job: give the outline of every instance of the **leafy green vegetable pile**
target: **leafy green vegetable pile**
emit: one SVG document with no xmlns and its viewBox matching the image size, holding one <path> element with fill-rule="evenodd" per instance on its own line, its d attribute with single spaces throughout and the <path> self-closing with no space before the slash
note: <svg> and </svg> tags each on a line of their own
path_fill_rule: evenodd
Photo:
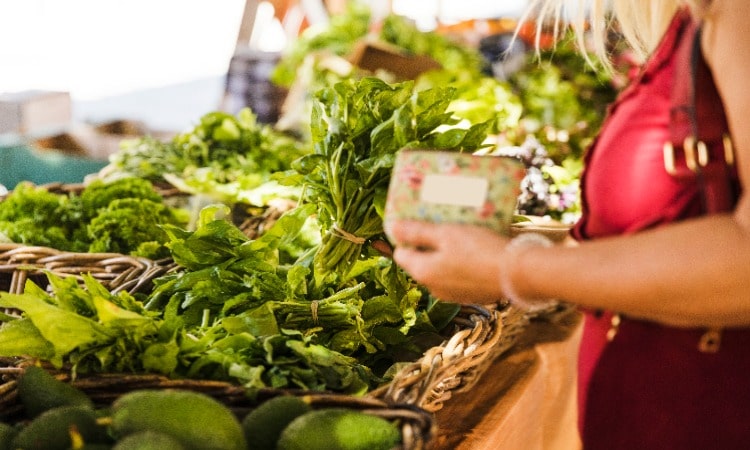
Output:
<svg viewBox="0 0 750 450">
<path fill-rule="evenodd" d="M 282 59 L 272 73 L 271 80 L 281 86 L 290 87 L 298 77 L 298 70 L 308 56 L 317 52 L 323 52 L 339 56 L 345 56 L 352 51 L 357 41 L 368 33 L 370 27 L 371 11 L 369 7 L 360 1 L 348 1 L 343 13 L 332 16 L 330 22 L 324 26 L 316 26 L 306 29 L 285 52 Z"/>
<path fill-rule="evenodd" d="M 383 41 L 397 46 L 413 54 L 430 56 L 444 67 L 448 71 L 459 71 L 481 72 L 486 64 L 486 62 L 477 50 L 435 32 L 426 32 L 418 29 L 412 20 L 393 13 L 388 15 L 383 19 L 378 36 Z"/>
<path fill-rule="evenodd" d="M 210 112 L 201 117 L 199 123 L 192 129 L 177 135 L 170 141 L 164 142 L 148 136 L 122 141 L 120 151 L 111 156 L 111 163 L 101 171 L 100 177 L 106 180 L 129 175 L 157 182 L 167 181 L 184 192 L 207 195 L 215 200 L 231 203 L 241 202 L 262 206 L 269 198 L 297 194 L 276 185 L 269 186 L 271 173 L 289 169 L 292 161 L 309 152 L 309 147 L 299 140 L 274 130 L 270 125 L 257 123 L 255 114 L 247 107 L 234 115 L 220 111 Z"/>
<path fill-rule="evenodd" d="M 382 231 L 382 208 L 395 152 L 404 145 L 474 150 L 485 138 L 486 123 L 457 129 L 453 116 L 445 110 L 452 92 L 448 89 L 414 92 L 412 83 L 389 85 L 378 79 L 343 82 L 320 94 L 315 109 L 315 152 L 296 161 L 294 169 L 277 175 L 286 183 L 305 183 L 308 193 L 301 204 L 285 213 L 261 236 L 250 240 L 230 219 L 230 207 L 218 204 L 203 208 L 194 230 L 167 224 L 160 227 L 169 236 L 166 245 L 177 268 L 154 281 L 154 291 L 136 297 L 121 291 L 113 295 L 89 277 L 84 287 L 72 280 L 51 278 L 52 294 L 29 282 L 23 295 L 0 294 L 0 307 L 21 310 L 24 315 L 0 317 L 0 356 L 28 355 L 71 367 L 75 372 L 156 372 L 174 377 L 231 380 L 250 387 L 293 387 L 361 394 L 389 380 L 399 363 L 417 359 L 425 350 L 445 340 L 440 331 L 458 314 L 458 305 L 442 303 L 423 290 L 389 259 L 360 243 L 343 240 L 331 233 L 336 222 L 365 238 Z M 309 221 L 320 224 L 321 241 L 307 248 L 292 251 Z"/>
<path fill-rule="evenodd" d="M 481 71 L 485 62 L 479 52 L 436 33 L 420 31 L 408 18 L 395 14 L 388 14 L 379 25 L 373 24 L 371 10 L 364 1 L 350 1 L 342 13 L 332 16 L 330 23 L 322 27 L 310 27 L 285 51 L 281 60 L 272 74 L 272 81 L 281 86 L 290 87 L 298 77 L 298 70 L 309 55 L 319 53 L 344 57 L 348 56 L 359 41 L 369 36 L 383 42 L 394 45 L 408 53 L 429 56 L 451 71 L 460 70 Z"/>
<path fill-rule="evenodd" d="M 0 307 L 21 310 L 24 317 L 0 316 L 0 356 L 29 356 L 71 366 L 75 372 L 154 372 L 176 377 L 233 380 L 251 387 L 291 387 L 361 393 L 382 382 L 386 370 L 398 358 L 415 357 L 441 339 L 439 331 L 457 312 L 455 306 L 429 301 L 417 309 L 417 303 L 425 300 L 422 292 L 410 285 L 407 292 L 385 292 L 383 283 L 396 268 L 380 259 L 363 262 L 357 276 L 337 290 L 329 288 L 325 297 L 308 290 L 310 269 L 303 264 L 281 265 L 275 258 L 280 244 L 293 238 L 310 212 L 310 206 L 288 212 L 265 234 L 252 242 L 228 220 L 214 218 L 219 211 L 214 206 L 203 210 L 200 226 L 194 233 L 169 226 L 172 239 L 169 245 L 183 270 L 156 280 L 157 289 L 142 301 L 123 291 L 112 294 L 90 276 L 82 287 L 75 279 L 50 276 L 51 294 L 29 281 L 23 294 L 0 293 Z M 407 297 L 412 303 L 401 304 Z"/>
<path fill-rule="evenodd" d="M 526 68 L 515 73 L 510 81 L 514 90 L 520 97 L 524 110 L 520 125 L 526 135 L 533 135 L 547 148 L 552 158 L 558 165 L 567 159 L 580 160 L 598 131 L 605 116 L 607 107 L 615 99 L 618 89 L 613 86 L 613 76 L 602 71 L 597 72 L 584 60 L 576 46 L 572 31 L 553 48 L 542 50 L 539 56 L 528 54 Z M 588 56 L 594 65 L 598 64 L 598 58 L 592 54 Z"/>
<path fill-rule="evenodd" d="M 188 215 L 182 210 L 168 206 L 148 181 L 130 177 L 109 182 L 94 180 L 83 189 L 80 194 L 61 194 L 50 192 L 45 188 L 28 183 L 21 183 L 0 205 L 0 238 L 5 241 L 31 245 L 47 246 L 61 251 L 84 252 L 107 252 L 128 254 L 156 259 L 168 256 L 168 251 L 164 244 L 167 240 L 167 235 L 160 226 L 164 224 L 185 225 Z"/>
</svg>

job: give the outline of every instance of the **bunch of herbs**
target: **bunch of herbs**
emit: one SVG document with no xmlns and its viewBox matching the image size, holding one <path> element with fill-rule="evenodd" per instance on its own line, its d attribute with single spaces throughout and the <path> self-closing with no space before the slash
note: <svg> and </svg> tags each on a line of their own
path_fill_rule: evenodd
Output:
<svg viewBox="0 0 750 450">
<path fill-rule="evenodd" d="M 390 84 L 376 78 L 369 77 L 358 80 L 345 80 L 318 92 L 315 99 L 311 123 L 313 152 L 297 160 L 293 167 L 303 177 L 304 193 L 303 201 L 315 204 L 323 236 L 314 257 L 314 273 L 317 287 L 346 277 L 363 252 L 363 245 L 366 241 L 383 233 L 382 215 L 387 191 L 396 154 L 402 148 L 416 148 L 458 151 L 474 151 L 482 147 L 490 124 L 484 122 L 464 128 L 458 127 L 459 119 L 447 110 L 456 91 L 449 87 L 415 91 L 412 81 Z"/>
</svg>

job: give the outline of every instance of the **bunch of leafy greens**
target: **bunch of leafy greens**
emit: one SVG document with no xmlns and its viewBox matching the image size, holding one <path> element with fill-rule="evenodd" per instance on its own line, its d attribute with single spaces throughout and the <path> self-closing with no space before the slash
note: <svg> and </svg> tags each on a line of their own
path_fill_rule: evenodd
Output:
<svg viewBox="0 0 750 450">
<path fill-rule="evenodd" d="M 165 224 L 184 225 L 187 220 L 186 211 L 166 205 L 162 196 L 157 193 L 149 181 L 137 178 L 127 177 L 108 182 L 98 179 L 91 182 L 78 194 L 61 194 L 50 192 L 44 187 L 22 182 L 0 205 L 0 231 L 7 241 L 24 244 L 47 246 L 62 251 L 85 252 L 109 252 L 127 254 L 157 259 L 168 255 L 168 251 L 164 244 L 168 237 L 161 227 Z"/>
<path fill-rule="evenodd" d="M 314 256 L 314 271 L 317 286 L 335 282 L 337 277 L 346 277 L 361 255 L 363 243 L 383 233 L 382 213 L 396 153 L 403 148 L 442 149 L 456 151 L 474 151 L 483 145 L 489 123 L 479 123 L 466 128 L 454 127 L 458 121 L 447 109 L 455 92 L 450 88 L 415 91 L 412 82 L 389 84 L 379 79 L 370 77 L 357 80 L 346 80 L 317 93 L 311 122 L 313 153 L 295 162 L 294 169 L 303 176 L 305 191 L 304 201 L 317 205 L 317 217 L 324 234 Z"/>
<path fill-rule="evenodd" d="M 124 174 L 159 182 L 167 181 L 185 192 L 214 196 L 219 201 L 234 202 L 244 200 L 262 202 L 276 195 L 291 194 L 288 189 L 266 186 L 272 173 L 289 169 L 292 161 L 309 152 L 309 146 L 292 137 L 274 130 L 270 125 L 258 123 L 256 115 L 248 108 L 244 108 L 235 115 L 220 111 L 212 111 L 202 116 L 198 124 L 190 130 L 177 135 L 170 141 L 164 142 L 148 136 L 122 141 L 120 150 L 110 157 L 111 163 L 99 173 L 104 180 L 120 177 Z M 255 189 L 262 189 L 263 193 L 248 193 Z"/>
<path fill-rule="evenodd" d="M 345 69 L 346 64 L 336 63 L 335 58 L 346 58 L 358 43 L 367 40 L 379 41 L 394 46 L 407 54 L 428 56 L 441 64 L 442 69 L 428 71 L 416 78 L 415 90 L 424 90 L 436 87 L 449 86 L 455 90 L 453 101 L 447 109 L 471 124 L 490 122 L 488 133 L 494 134 L 511 132 L 518 127 L 522 110 L 521 101 L 508 83 L 485 75 L 487 63 L 480 52 L 476 49 L 450 39 L 436 32 L 419 30 L 411 19 L 395 14 L 386 15 L 380 24 L 372 24 L 369 7 L 358 2 L 351 2 L 347 12 L 333 17 L 331 24 L 326 27 L 310 30 L 308 38 L 295 41 L 283 55 L 275 70 L 272 81 L 285 86 L 298 85 L 292 88 L 292 93 L 301 83 L 305 93 L 312 93 L 346 79 L 355 79 L 373 75 L 356 68 Z M 309 132 L 296 113 L 297 110 L 310 111 L 315 100 L 313 94 L 309 94 L 306 98 L 300 98 L 294 112 L 284 114 L 280 120 L 283 127 L 294 130 L 302 136 L 307 136 Z M 381 71 L 376 75 L 385 81 L 395 81 L 386 73 Z"/>
<path fill-rule="evenodd" d="M 405 334 L 418 322 L 431 322 L 417 313 L 417 306 L 424 294 L 401 275 L 389 259 L 373 256 L 360 262 L 348 277 L 339 277 L 338 284 L 317 288 L 313 285 L 310 259 L 304 255 L 296 261 L 284 264 L 279 258 L 279 250 L 294 240 L 315 211 L 315 205 L 305 204 L 285 213 L 265 234 L 251 241 L 229 221 L 213 219 L 222 208 L 208 207 L 202 211 L 199 227 L 194 233 L 168 226 L 172 238 L 169 245 L 175 262 L 184 269 L 155 281 L 156 287 L 146 303 L 146 309 L 174 311 L 188 327 L 198 326 L 210 318 L 224 318 L 235 314 L 260 316 L 272 312 L 283 319 L 277 319 L 279 326 L 310 330 L 317 328 L 316 332 L 329 348 L 345 354 L 374 353 L 387 347 L 377 336 L 387 327 Z"/>
<path fill-rule="evenodd" d="M 350 1 L 343 12 L 332 16 L 330 22 L 324 25 L 316 26 L 307 29 L 287 49 L 272 73 L 271 80 L 281 86 L 290 87 L 297 77 L 297 73 L 306 57 L 315 52 L 345 57 L 352 53 L 357 43 L 364 39 L 373 39 L 393 45 L 409 54 L 429 56 L 449 70 L 469 70 L 473 72 L 480 72 L 486 63 L 478 51 L 447 38 L 435 32 L 423 31 L 417 28 L 413 21 L 403 16 L 391 13 L 384 18 L 380 24 L 373 24 L 370 7 L 362 1 Z"/>
<path fill-rule="evenodd" d="M 299 69 L 308 55 L 321 52 L 343 57 L 350 53 L 359 39 L 367 35 L 370 26 L 371 14 L 370 8 L 360 1 L 349 1 L 342 13 L 333 15 L 328 23 L 308 28 L 287 48 L 271 75 L 271 81 L 280 86 L 291 87 L 297 77 Z"/>
<path fill-rule="evenodd" d="M 58 367 L 69 366 L 74 373 L 159 373 L 172 377 L 182 377 L 236 381 L 251 387 L 295 387 L 317 390 L 335 390 L 350 393 L 360 393 L 368 390 L 375 381 L 370 371 L 355 360 L 315 343 L 313 337 L 291 329 L 282 329 L 275 325 L 272 311 L 229 318 L 201 328 L 185 328 L 177 317 L 148 311 L 125 291 L 113 295 L 92 277 L 85 277 L 85 289 L 73 278 L 62 279 L 48 274 L 54 292 L 50 294 L 29 281 L 24 294 L 0 293 L 0 307 L 22 309 L 23 318 L 5 317 L 6 322 L 0 326 L 0 355 L 34 357 L 49 361 Z"/>
<path fill-rule="evenodd" d="M 52 193 L 44 188 L 35 186 L 30 183 L 19 183 L 10 195 L 0 203 L 0 235 L 4 241 L 44 246 L 66 250 L 75 250 L 85 246 L 81 243 L 75 245 L 74 229 L 76 229 L 66 211 L 72 208 L 69 197 Z"/>
<path fill-rule="evenodd" d="M 229 208 L 219 205 L 205 208 L 195 232 L 168 226 L 173 257 L 181 269 L 156 281 L 157 287 L 142 304 L 124 291 L 112 295 L 90 276 L 83 287 L 73 278 L 62 279 L 50 274 L 51 294 L 28 282 L 24 294 L 0 294 L 0 307 L 21 310 L 22 317 L 0 316 L 0 356 L 26 355 L 51 361 L 58 366 L 71 365 L 76 372 L 157 372 L 173 377 L 230 380 L 251 387 L 298 387 L 304 389 L 362 393 L 387 380 L 384 376 L 395 362 L 412 359 L 442 340 L 439 331 L 456 315 L 457 306 L 424 300 L 424 294 L 411 284 L 400 291 L 386 291 L 384 287 L 396 268 L 384 258 L 373 258 L 360 264 L 354 276 L 338 289 L 330 288 L 325 296 L 318 296 L 311 290 L 310 269 L 304 259 L 294 264 L 280 264 L 277 251 L 298 234 L 314 209 L 310 204 L 288 211 L 263 236 L 251 241 L 225 217 Z"/>
</svg>

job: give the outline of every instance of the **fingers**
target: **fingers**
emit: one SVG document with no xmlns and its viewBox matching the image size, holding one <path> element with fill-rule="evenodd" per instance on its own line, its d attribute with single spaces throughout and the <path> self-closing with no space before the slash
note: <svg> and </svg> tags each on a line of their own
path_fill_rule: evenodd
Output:
<svg viewBox="0 0 750 450">
<path fill-rule="evenodd" d="M 415 280 L 422 285 L 431 284 L 431 277 L 435 275 L 434 269 L 435 265 L 433 261 L 433 254 L 418 249 L 413 247 L 398 245 L 393 252 L 393 260 L 411 276 Z"/>
<path fill-rule="evenodd" d="M 457 260 L 447 253 L 438 251 L 432 252 L 426 252 L 410 247 L 397 246 L 394 253 L 394 260 L 417 282 L 428 289 L 433 296 L 442 300 L 463 303 L 488 302 L 495 301 L 501 297 L 495 278 L 494 269 L 482 270 L 476 270 L 476 266 L 463 259 Z"/>
<path fill-rule="evenodd" d="M 435 248 L 438 236 L 441 235 L 437 231 L 441 225 L 420 221 L 396 221 L 391 224 L 388 231 L 396 246 L 401 246 L 417 248 L 424 250 Z"/>
</svg>

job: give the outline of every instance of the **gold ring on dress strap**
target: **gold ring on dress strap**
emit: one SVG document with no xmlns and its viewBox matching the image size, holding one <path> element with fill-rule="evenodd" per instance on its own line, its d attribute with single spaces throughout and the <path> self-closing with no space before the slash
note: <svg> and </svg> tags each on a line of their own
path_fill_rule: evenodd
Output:
<svg viewBox="0 0 750 450">
<path fill-rule="evenodd" d="M 694 136 L 689 136 L 684 139 L 683 148 L 685 155 L 687 165 L 690 170 L 694 172 L 698 171 L 698 165 L 696 159 L 696 142 Z"/>
<path fill-rule="evenodd" d="M 734 151 L 733 144 L 732 140 L 730 136 L 725 133 L 722 137 L 723 146 L 724 150 L 724 158 L 727 165 L 732 166 L 735 164 Z"/>
<path fill-rule="evenodd" d="M 663 152 L 664 166 L 667 173 L 674 176 L 678 172 L 676 172 L 674 151 L 674 147 L 672 142 L 666 141 L 663 147 Z"/>
</svg>

